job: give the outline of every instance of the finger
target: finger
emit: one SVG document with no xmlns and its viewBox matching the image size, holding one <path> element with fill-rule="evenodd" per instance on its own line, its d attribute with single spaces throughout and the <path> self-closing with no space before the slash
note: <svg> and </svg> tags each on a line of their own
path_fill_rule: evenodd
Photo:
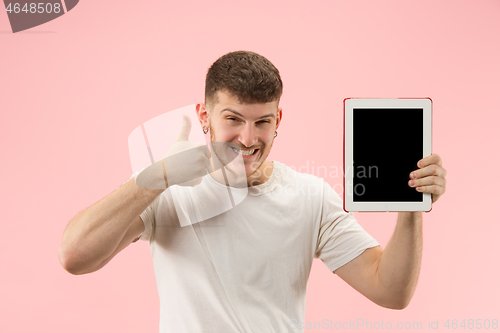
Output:
<svg viewBox="0 0 500 333">
<path fill-rule="evenodd" d="M 432 164 L 436 164 L 440 166 L 442 166 L 442 162 L 440 156 L 437 154 L 431 154 L 431 155 L 426 157 L 422 159 L 417 162 L 417 166 L 421 168 L 425 167 Z"/>
<path fill-rule="evenodd" d="M 443 167 L 436 164 L 432 164 L 421 169 L 413 171 L 409 174 L 411 179 L 416 179 L 423 178 L 429 176 L 438 176 L 444 178 L 446 174 L 446 170 Z"/>
<path fill-rule="evenodd" d="M 444 194 L 445 190 L 446 189 L 441 186 L 437 185 L 426 185 L 418 187 L 415 189 L 419 192 L 426 193 L 431 193 L 438 196 Z"/>
<path fill-rule="evenodd" d="M 183 114 L 182 113 L 183 121 L 181 126 L 181 130 L 177 138 L 176 137 L 176 141 L 188 141 L 191 128 L 191 120 L 187 115 Z"/>
<path fill-rule="evenodd" d="M 412 187 L 417 187 L 425 185 L 438 185 L 444 188 L 446 187 L 446 181 L 444 178 L 436 176 L 428 176 L 423 178 L 417 179 L 413 179 L 408 182 L 409 186 Z"/>
</svg>

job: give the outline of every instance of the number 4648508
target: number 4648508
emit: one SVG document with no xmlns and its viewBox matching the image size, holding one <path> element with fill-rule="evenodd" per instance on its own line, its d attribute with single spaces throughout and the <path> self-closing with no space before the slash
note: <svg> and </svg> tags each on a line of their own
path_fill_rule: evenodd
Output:
<svg viewBox="0 0 500 333">
<path fill-rule="evenodd" d="M 22 12 L 35 14 L 36 13 L 61 13 L 61 4 L 59 3 L 51 4 L 53 3 L 25 3 L 23 7 L 21 8 L 19 3 L 14 3 L 16 4 L 9 3 L 5 10 L 9 13 L 18 13 Z"/>
</svg>

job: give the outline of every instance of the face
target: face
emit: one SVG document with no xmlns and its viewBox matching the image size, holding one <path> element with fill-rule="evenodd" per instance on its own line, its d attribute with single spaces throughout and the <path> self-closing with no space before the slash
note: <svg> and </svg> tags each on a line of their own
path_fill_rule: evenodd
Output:
<svg viewBox="0 0 500 333">
<path fill-rule="evenodd" d="M 241 154 L 242 156 L 248 183 L 250 185 L 257 185 L 266 181 L 271 174 L 268 170 L 272 163 L 265 161 L 272 147 L 275 132 L 279 126 L 282 115 L 282 109 L 278 107 L 277 101 L 267 103 L 245 104 L 240 104 L 237 99 L 224 92 L 217 92 L 219 102 L 209 111 L 203 103 L 198 104 L 196 108 L 202 126 L 209 127 L 211 142 L 226 142 L 230 145 L 224 145 L 225 149 L 231 150 L 226 154 Z M 246 155 L 244 154 L 255 150 L 252 155 Z M 238 148 L 240 151 L 233 150 Z"/>
</svg>

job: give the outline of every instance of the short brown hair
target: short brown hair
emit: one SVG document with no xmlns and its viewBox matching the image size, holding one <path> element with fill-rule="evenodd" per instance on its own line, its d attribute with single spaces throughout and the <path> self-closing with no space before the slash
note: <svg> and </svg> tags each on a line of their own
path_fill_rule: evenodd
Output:
<svg viewBox="0 0 500 333">
<path fill-rule="evenodd" d="M 226 92 L 233 96 L 238 98 L 239 103 L 249 104 L 250 103 L 266 103 L 274 101 L 279 101 L 282 94 L 283 86 L 278 69 L 266 58 L 256 53 L 248 51 L 233 51 L 222 56 L 214 62 L 207 72 L 205 86 L 205 102 L 210 110 L 218 103 L 217 95 L 217 91 Z"/>
</svg>

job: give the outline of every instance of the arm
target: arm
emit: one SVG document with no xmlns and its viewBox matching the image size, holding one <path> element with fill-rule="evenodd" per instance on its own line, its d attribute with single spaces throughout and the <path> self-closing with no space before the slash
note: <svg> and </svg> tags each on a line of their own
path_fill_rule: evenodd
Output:
<svg viewBox="0 0 500 333">
<path fill-rule="evenodd" d="M 334 271 L 334 272 L 355 289 L 369 299 L 380 306 L 392 309 L 404 309 L 409 303 L 415 290 L 420 268 L 422 248 L 422 228 L 421 213 L 407 212 L 400 212 L 398 216 L 398 221 L 393 236 L 384 250 L 379 246 L 365 250 L 362 254 L 350 262 Z"/>
<path fill-rule="evenodd" d="M 98 266 L 115 252 L 129 230 L 139 230 L 130 227 L 139 216 L 164 190 L 149 190 L 137 186 L 134 179 L 130 179 L 127 183 L 106 197 L 75 216 L 66 227 L 58 254 L 61 265 L 69 272 L 73 274 L 82 274 L 95 271 Z M 140 235 L 131 235 L 133 239 Z"/>
<path fill-rule="evenodd" d="M 167 154 L 164 158 L 154 163 L 140 173 L 136 179 L 131 179 L 113 193 L 77 215 L 72 219 L 64 231 L 62 243 L 58 252 L 60 263 L 69 272 L 73 274 L 82 274 L 92 272 L 101 268 L 115 255 L 134 240 L 143 229 L 143 225 L 139 216 L 165 189 L 172 185 L 190 182 L 192 187 L 199 183 L 209 167 L 211 154 L 206 145 L 188 141 L 191 124 L 190 118 L 183 114 L 183 121 L 179 135 Z M 167 161 L 168 169 L 163 163 Z"/>
<path fill-rule="evenodd" d="M 422 230 L 422 212 L 399 212 L 395 230 L 379 261 L 376 277 L 380 284 L 380 288 L 387 291 L 387 297 L 391 303 L 398 305 L 398 308 L 405 308 L 410 302 L 415 290 L 420 270 L 422 254 L 422 245 L 423 241 Z"/>
<path fill-rule="evenodd" d="M 139 215 L 134 221 L 127 231 L 117 247 L 112 254 L 103 261 L 98 265 L 84 272 L 87 274 L 98 270 L 105 266 L 113 258 L 126 247 L 132 243 L 137 241 L 140 237 L 136 237 L 136 235 L 141 235 L 145 231 L 145 227 L 141 217 Z"/>
</svg>

